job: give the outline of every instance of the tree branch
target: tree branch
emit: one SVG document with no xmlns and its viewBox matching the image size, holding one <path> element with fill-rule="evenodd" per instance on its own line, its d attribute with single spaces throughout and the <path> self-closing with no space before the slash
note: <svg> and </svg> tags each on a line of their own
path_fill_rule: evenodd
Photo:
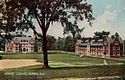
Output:
<svg viewBox="0 0 125 80">
<path fill-rule="evenodd" d="M 54 13 L 59 6 L 62 2 L 64 0 L 59 0 L 61 1 L 57 1 L 57 5 L 55 5 L 55 6 L 52 13 L 48 22 L 47 21 L 45 28 L 46 26 L 46 30 L 48 30 L 51 20 L 53 17 Z"/>
<path fill-rule="evenodd" d="M 24 18 L 27 22 L 28 23 L 30 28 L 32 29 L 34 33 L 38 35 L 40 37 L 42 37 L 42 35 L 41 35 L 36 31 L 31 22 L 29 22 L 29 21 L 24 15 Z M 38 20 L 39 20 L 39 19 L 38 18 Z"/>
<path fill-rule="evenodd" d="M 42 35 L 40 35 L 33 27 L 29 27 L 33 30 L 33 32 L 39 36 L 40 37 L 42 37 Z"/>
</svg>

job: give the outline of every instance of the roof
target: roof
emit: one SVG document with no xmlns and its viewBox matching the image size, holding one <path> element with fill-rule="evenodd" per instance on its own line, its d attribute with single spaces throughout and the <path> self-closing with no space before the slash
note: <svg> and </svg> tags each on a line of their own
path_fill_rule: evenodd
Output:
<svg viewBox="0 0 125 80">
<path fill-rule="evenodd" d="M 121 43 L 123 43 L 123 41 L 121 37 L 119 37 L 120 44 Z"/>
<path fill-rule="evenodd" d="M 99 44 L 90 44 L 90 46 L 103 46 L 103 42 L 102 44 L 98 43 Z"/>
<path fill-rule="evenodd" d="M 87 41 L 87 39 L 83 41 L 84 40 L 77 40 L 77 44 L 78 43 L 80 47 L 84 47 L 88 45 L 89 42 L 90 46 L 95 46 L 99 47 L 103 46 L 103 39 L 99 39 L 97 40 L 94 38 L 90 40 L 90 43 L 88 39 Z"/>
<path fill-rule="evenodd" d="M 19 42 L 24 43 L 34 43 L 34 38 L 30 37 L 14 37 L 12 41 L 15 43 L 21 43 Z"/>
<path fill-rule="evenodd" d="M 93 46 L 101 46 L 99 47 L 103 46 L 103 42 L 104 38 L 106 38 L 109 44 L 113 43 L 115 39 L 119 39 L 118 40 L 122 45 L 123 43 L 123 41 L 121 37 L 120 38 L 118 34 L 114 34 L 116 35 L 112 35 L 111 37 L 106 36 L 106 37 L 100 39 L 96 38 L 85 38 L 77 40 L 77 43 L 80 44 L 78 45 L 82 47 L 83 45 L 83 47 L 88 45 Z"/>
<path fill-rule="evenodd" d="M 111 38 L 112 37 L 108 38 L 107 37 L 108 43 L 112 44 L 110 43 L 114 43 L 112 42 L 116 39 L 118 39 L 120 43 L 123 43 L 123 41 L 121 37 L 117 37 Z"/>
<path fill-rule="evenodd" d="M 81 40 L 77 40 L 77 43 L 80 44 L 84 41 Z"/>
<path fill-rule="evenodd" d="M 13 40 L 17 39 L 22 40 L 30 40 L 34 38 L 31 37 L 14 37 Z"/>
<path fill-rule="evenodd" d="M 81 44 L 78 46 L 83 47 L 87 46 L 87 43 L 85 43 Z"/>
</svg>

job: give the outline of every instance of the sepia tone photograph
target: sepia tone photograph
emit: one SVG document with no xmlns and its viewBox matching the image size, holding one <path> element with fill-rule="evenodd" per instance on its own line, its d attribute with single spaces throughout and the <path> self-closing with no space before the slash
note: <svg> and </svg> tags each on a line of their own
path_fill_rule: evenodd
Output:
<svg viewBox="0 0 125 80">
<path fill-rule="evenodd" d="M 125 80 L 125 0 L 0 0 L 0 80 Z"/>
</svg>

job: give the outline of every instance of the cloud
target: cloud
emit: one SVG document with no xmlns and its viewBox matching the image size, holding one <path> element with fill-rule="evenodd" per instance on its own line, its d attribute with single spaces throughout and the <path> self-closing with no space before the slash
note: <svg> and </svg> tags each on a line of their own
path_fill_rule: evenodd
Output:
<svg viewBox="0 0 125 80">
<path fill-rule="evenodd" d="M 112 5 L 110 4 L 106 6 L 106 9 L 111 9 L 112 7 Z"/>
<path fill-rule="evenodd" d="M 118 11 L 114 10 L 115 11 L 105 10 L 103 14 L 97 17 L 96 21 L 96 25 L 100 26 L 104 26 L 102 27 L 107 26 L 107 24 L 114 20 L 115 18 L 116 20 L 119 14 Z"/>
<path fill-rule="evenodd" d="M 112 35 L 112 33 L 115 34 L 111 31 L 113 31 L 113 26 L 111 23 L 112 23 L 116 24 L 114 22 L 117 20 L 120 13 L 120 11 L 116 10 L 112 10 L 108 9 L 112 6 L 110 5 L 108 5 L 103 14 L 96 17 L 96 20 L 94 22 L 93 27 L 88 27 L 88 24 L 87 27 L 86 26 L 85 31 L 81 34 L 86 37 L 91 36 L 91 38 L 94 34 L 94 32 L 99 31 L 104 31 L 102 30 L 106 31 L 110 31 Z M 117 32 L 117 29 L 114 30 L 115 31 Z"/>
<path fill-rule="evenodd" d="M 123 10 L 125 10 L 125 7 L 123 7 Z"/>
</svg>

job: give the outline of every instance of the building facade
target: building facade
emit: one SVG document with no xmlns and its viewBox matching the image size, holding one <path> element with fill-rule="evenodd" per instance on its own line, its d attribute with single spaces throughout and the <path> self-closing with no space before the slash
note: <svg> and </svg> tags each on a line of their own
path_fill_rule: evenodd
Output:
<svg viewBox="0 0 125 80">
<path fill-rule="evenodd" d="M 81 40 L 77 40 L 75 47 L 75 52 L 78 54 L 80 54 L 80 56 L 96 56 L 100 57 L 104 56 L 109 57 L 119 57 L 123 56 L 123 50 L 124 52 L 123 44 L 124 44 L 122 39 L 116 32 L 116 34 L 111 36 L 111 37 L 106 36 L 108 35 L 102 36 L 104 37 L 100 39 L 92 38 L 85 38 Z"/>
<path fill-rule="evenodd" d="M 25 53 L 34 52 L 35 39 L 31 37 L 15 37 L 10 41 L 6 41 L 5 48 L 5 52 L 20 52 Z M 38 47 L 38 51 L 42 51 L 42 46 L 39 45 Z M 40 44 L 40 43 L 39 42 L 39 44 Z"/>
</svg>

